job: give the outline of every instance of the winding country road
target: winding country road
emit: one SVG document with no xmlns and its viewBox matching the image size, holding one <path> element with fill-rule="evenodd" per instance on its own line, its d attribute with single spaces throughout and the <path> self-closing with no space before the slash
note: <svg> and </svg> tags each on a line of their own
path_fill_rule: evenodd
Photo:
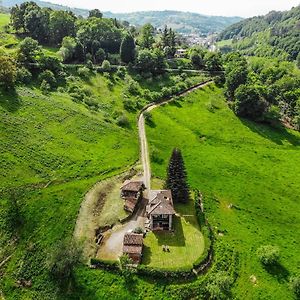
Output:
<svg viewBox="0 0 300 300">
<path fill-rule="evenodd" d="M 117 224 L 110 230 L 104 234 L 104 240 L 99 250 L 97 256 L 103 259 L 116 260 L 122 255 L 122 246 L 123 240 L 125 233 L 133 230 L 138 227 L 144 228 L 146 219 L 145 216 L 145 211 L 149 196 L 149 193 L 151 189 L 151 173 L 150 162 L 147 139 L 146 137 L 145 122 L 144 113 L 149 112 L 155 108 L 162 105 L 170 102 L 174 100 L 174 96 L 168 99 L 159 103 L 151 103 L 143 108 L 139 116 L 138 122 L 138 126 L 140 143 L 140 158 L 142 163 L 143 169 L 143 177 L 142 179 L 147 189 L 144 193 L 144 198 L 138 209 L 125 224 Z M 207 81 L 207 82 L 199 84 L 182 92 L 177 94 L 176 96 L 182 96 L 186 95 L 191 92 L 201 88 L 207 85 L 213 81 Z"/>
<path fill-rule="evenodd" d="M 149 112 L 158 107 L 165 104 L 173 101 L 175 97 L 171 97 L 171 98 L 166 100 L 159 103 L 152 103 L 143 108 L 140 114 L 138 121 L 138 125 L 140 144 L 140 150 L 141 160 L 143 168 L 143 177 L 144 183 L 147 189 L 148 194 L 151 188 L 151 173 L 149 153 L 145 127 L 145 119 L 144 114 L 145 112 Z M 196 90 L 204 87 L 209 84 L 213 82 L 212 80 L 205 82 L 192 87 L 182 92 L 177 94 L 176 96 L 184 96 Z"/>
</svg>

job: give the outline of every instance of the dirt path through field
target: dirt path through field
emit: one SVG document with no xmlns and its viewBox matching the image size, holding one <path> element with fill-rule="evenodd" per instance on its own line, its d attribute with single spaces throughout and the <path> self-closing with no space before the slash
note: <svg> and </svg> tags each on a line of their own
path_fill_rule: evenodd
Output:
<svg viewBox="0 0 300 300">
<path fill-rule="evenodd" d="M 149 155 L 148 146 L 145 127 L 145 119 L 144 114 L 145 112 L 149 112 L 158 107 L 167 103 L 174 101 L 174 97 L 159 103 L 153 103 L 148 105 L 142 110 L 138 120 L 138 124 L 140 144 L 141 150 L 140 149 L 141 156 L 141 160 L 143 167 L 143 176 L 145 185 L 147 188 L 146 194 L 151 188 L 151 172 Z M 202 83 L 195 86 L 189 89 L 188 90 L 178 94 L 177 96 L 184 96 L 196 90 L 204 87 L 212 82 L 213 81 L 207 81 L 209 82 Z"/>
</svg>

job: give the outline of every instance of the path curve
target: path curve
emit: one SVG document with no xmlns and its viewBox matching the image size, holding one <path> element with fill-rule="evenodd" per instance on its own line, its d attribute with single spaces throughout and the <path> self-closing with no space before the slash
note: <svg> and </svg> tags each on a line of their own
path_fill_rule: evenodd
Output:
<svg viewBox="0 0 300 300">
<path fill-rule="evenodd" d="M 151 186 L 151 173 L 149 153 L 147 140 L 145 126 L 145 120 L 144 113 L 149 112 L 158 107 L 167 103 L 174 101 L 176 96 L 184 96 L 196 90 L 204 87 L 213 82 L 213 79 L 205 82 L 198 84 L 190 88 L 171 97 L 165 100 L 158 103 L 151 103 L 144 107 L 141 111 L 138 120 L 138 125 L 140 144 L 140 152 L 141 160 L 143 168 L 143 177 L 144 183 L 147 189 L 146 194 L 150 192 Z"/>
<path fill-rule="evenodd" d="M 146 219 L 145 216 L 145 212 L 146 206 L 148 202 L 149 196 L 149 192 L 151 188 L 151 175 L 150 162 L 147 139 L 146 134 L 144 113 L 149 112 L 155 108 L 167 103 L 173 101 L 175 96 L 182 96 L 186 95 L 191 92 L 201 88 L 211 83 L 211 80 L 204 83 L 199 84 L 192 87 L 165 100 L 158 103 L 151 103 L 144 107 L 141 111 L 138 120 L 138 127 L 140 143 L 140 158 L 142 163 L 143 169 L 143 176 L 142 178 L 147 189 L 144 193 L 144 200 L 140 203 L 139 208 L 128 220 L 125 224 L 119 224 L 115 225 L 112 229 L 104 233 L 104 240 L 101 245 L 98 251 L 97 256 L 103 259 L 116 260 L 122 253 L 122 244 L 125 233 L 133 230 L 137 227 L 144 228 Z"/>
</svg>

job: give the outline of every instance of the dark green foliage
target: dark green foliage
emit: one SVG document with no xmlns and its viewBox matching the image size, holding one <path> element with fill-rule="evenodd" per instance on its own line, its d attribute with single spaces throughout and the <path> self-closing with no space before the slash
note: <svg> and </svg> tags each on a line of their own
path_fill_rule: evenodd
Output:
<svg viewBox="0 0 300 300">
<path fill-rule="evenodd" d="M 90 11 L 89 12 L 89 18 L 95 17 L 96 18 L 102 18 L 103 16 L 103 15 L 99 9 L 94 9 Z"/>
<path fill-rule="evenodd" d="M 266 57 L 269 56 L 276 57 L 280 56 L 291 60 L 295 60 L 300 50 L 299 28 L 300 10 L 300 6 L 298 5 L 290 10 L 282 12 L 275 12 L 273 11 L 266 15 L 250 18 L 228 27 L 219 36 L 219 40 L 234 39 L 236 42 L 232 44 L 233 48 L 242 50 L 244 54 L 262 56 Z"/>
<path fill-rule="evenodd" d="M 130 34 L 128 34 L 123 38 L 120 49 L 120 53 L 121 61 L 128 64 L 128 63 L 133 62 L 134 62 L 135 58 L 135 42 L 133 38 Z"/>
<path fill-rule="evenodd" d="M 68 11 L 64 11 L 60 10 L 62 11 L 55 11 L 51 12 L 50 17 L 49 24 L 50 38 L 52 43 L 56 45 L 61 43 L 64 37 L 69 36 L 75 36 L 76 31 L 75 28 L 75 23 L 77 19 L 75 15 L 72 12 Z"/>
<path fill-rule="evenodd" d="M 41 83 L 45 81 L 51 88 L 52 88 L 56 87 L 57 83 L 56 79 L 52 71 L 48 70 L 46 70 L 42 72 L 39 76 L 39 80 Z"/>
<path fill-rule="evenodd" d="M 207 284 L 206 289 L 209 295 L 209 299 L 215 299 L 219 300 L 224 299 L 228 299 L 230 295 L 230 290 L 232 283 L 232 279 L 227 274 L 227 272 L 222 271 L 215 273 L 213 280 L 212 280 Z"/>
<path fill-rule="evenodd" d="M 175 148 L 172 153 L 167 170 L 167 174 L 166 187 L 172 191 L 172 195 L 175 203 L 187 203 L 189 200 L 189 189 L 187 181 L 187 176 L 185 167 L 182 155 L 179 149 Z"/>
<path fill-rule="evenodd" d="M 149 24 L 145 24 L 141 29 L 139 41 L 139 46 L 143 49 L 151 49 L 154 43 L 154 28 L 152 25 L 148 23 Z"/>
<path fill-rule="evenodd" d="M 290 279 L 290 286 L 295 295 L 299 300 L 300 296 L 300 277 L 299 275 L 297 276 L 292 276 Z"/>
<path fill-rule="evenodd" d="M 46 43 L 50 42 L 54 44 L 61 43 L 62 39 L 66 36 L 75 36 L 75 22 L 77 18 L 73 13 L 69 11 L 57 10 L 52 10 L 48 8 L 43 8 L 39 7 L 36 3 L 32 2 L 23 2 L 20 6 L 16 5 L 12 8 L 11 17 L 11 23 L 13 27 L 16 31 L 23 31 L 33 38 L 37 40 L 42 43 Z"/>
<path fill-rule="evenodd" d="M 120 46 L 122 39 L 122 30 L 115 26 L 113 20 L 97 18 L 91 18 L 86 20 L 81 21 L 76 35 L 77 35 L 78 40 L 82 45 L 85 50 L 85 53 L 90 53 L 94 56 L 97 51 L 101 48 L 108 52 L 115 53 L 119 53 Z"/>
<path fill-rule="evenodd" d="M 268 245 L 264 246 L 261 246 L 257 251 L 257 255 L 261 263 L 266 266 L 271 266 L 278 263 L 280 255 L 279 248 L 274 246 Z"/>
<path fill-rule="evenodd" d="M 211 52 L 207 52 L 204 57 L 204 61 L 206 66 L 206 69 L 210 71 L 218 71 L 222 70 L 222 59 L 220 53 Z"/>
<path fill-rule="evenodd" d="M 236 89 L 235 94 L 234 111 L 238 116 L 243 117 L 249 118 L 255 120 L 261 120 L 267 109 L 268 105 L 266 101 L 262 97 L 258 88 L 252 85 L 241 85 Z"/>
<path fill-rule="evenodd" d="M 95 54 L 95 62 L 101 64 L 102 64 L 106 57 L 106 53 L 105 53 L 104 49 L 100 48 L 100 50 L 99 48 Z"/>
<path fill-rule="evenodd" d="M 300 70 L 300 50 L 297 56 L 297 65 Z"/>
<path fill-rule="evenodd" d="M 248 75 L 248 67 L 246 59 L 239 54 L 237 53 L 232 53 L 227 56 L 226 59 L 227 64 L 226 65 L 225 71 L 226 83 L 225 81 L 226 94 L 229 99 L 233 99 L 235 91 L 241 84 L 246 84 Z"/>
<path fill-rule="evenodd" d="M 72 279 L 74 269 L 80 262 L 82 251 L 78 244 L 72 240 L 70 241 L 64 241 L 57 244 L 50 255 L 49 254 L 47 265 L 48 265 L 48 269 L 52 277 L 57 280 L 61 284 L 63 284 L 71 279 Z"/>
<path fill-rule="evenodd" d="M 158 49 L 153 50 L 149 50 L 145 49 L 146 50 L 141 50 L 139 51 L 137 59 L 136 64 L 137 69 L 142 73 L 146 71 L 151 73 L 154 74 L 160 74 L 164 72 L 165 64 L 164 58 L 164 54 Z"/>
<path fill-rule="evenodd" d="M 197 51 L 193 50 L 190 55 L 190 59 L 193 65 L 196 69 L 200 69 L 204 66 L 204 62 L 202 58 L 200 53 Z"/>
<path fill-rule="evenodd" d="M 168 28 L 166 25 L 162 34 L 161 40 L 162 46 L 164 50 L 165 56 L 170 58 L 174 57 L 176 50 L 177 41 L 176 40 L 176 33 L 171 29 L 173 28 Z"/>
<path fill-rule="evenodd" d="M 34 63 L 37 61 L 38 57 L 41 53 L 41 49 L 37 41 L 29 37 L 27 37 L 19 44 L 18 59 L 21 63 L 26 64 L 30 63 Z"/>
<path fill-rule="evenodd" d="M 126 128 L 130 126 L 130 124 L 129 120 L 125 114 L 121 115 L 117 120 L 117 124 L 121 127 Z"/>
<path fill-rule="evenodd" d="M 38 59 L 39 66 L 41 70 L 49 70 L 55 74 L 56 75 L 63 71 L 63 67 L 59 59 L 55 57 L 42 55 L 44 56 L 41 56 L 39 60 Z"/>
<path fill-rule="evenodd" d="M 104 60 L 102 63 L 101 67 L 103 72 L 109 72 L 111 69 L 111 65 L 109 61 L 108 60 Z"/>
<path fill-rule="evenodd" d="M 25 84 L 29 84 L 30 83 L 32 79 L 32 75 L 31 72 L 24 67 L 19 67 L 17 70 L 16 81 L 19 83 Z"/>
<path fill-rule="evenodd" d="M 0 86 L 5 88 L 8 89 L 13 87 L 16 79 L 16 67 L 15 63 L 12 58 L 2 55 L 0 57 Z"/>
</svg>

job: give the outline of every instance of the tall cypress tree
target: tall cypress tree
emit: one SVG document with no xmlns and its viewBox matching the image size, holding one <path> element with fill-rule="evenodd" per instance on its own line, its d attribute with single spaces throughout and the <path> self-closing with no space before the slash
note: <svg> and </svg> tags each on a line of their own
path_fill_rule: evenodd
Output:
<svg viewBox="0 0 300 300">
<path fill-rule="evenodd" d="M 187 203 L 189 199 L 189 187 L 187 181 L 187 175 L 185 167 L 183 158 L 180 149 L 175 148 L 172 153 L 169 163 L 167 171 L 167 176 L 166 187 L 171 190 L 174 202 L 179 203 Z"/>
<path fill-rule="evenodd" d="M 120 54 L 122 62 L 127 63 L 133 62 L 135 58 L 135 42 L 133 38 L 130 34 L 127 34 L 122 41 L 120 49 Z"/>
</svg>

